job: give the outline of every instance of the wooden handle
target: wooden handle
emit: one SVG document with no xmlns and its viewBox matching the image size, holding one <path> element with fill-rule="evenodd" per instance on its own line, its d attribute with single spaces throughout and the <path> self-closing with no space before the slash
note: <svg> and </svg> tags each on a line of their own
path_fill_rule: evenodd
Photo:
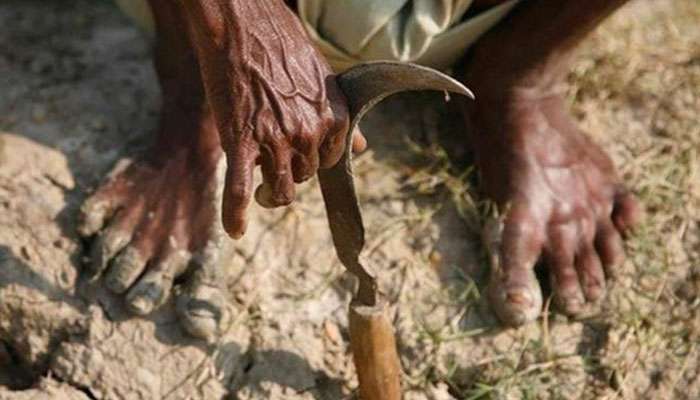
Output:
<svg viewBox="0 0 700 400">
<path fill-rule="evenodd" d="M 365 400 L 401 400 L 400 375 L 400 365 L 392 326 L 387 315 L 386 308 L 382 303 L 371 307 L 359 304 L 351 304 L 349 315 L 350 341 L 359 382 L 360 399 Z"/>
</svg>

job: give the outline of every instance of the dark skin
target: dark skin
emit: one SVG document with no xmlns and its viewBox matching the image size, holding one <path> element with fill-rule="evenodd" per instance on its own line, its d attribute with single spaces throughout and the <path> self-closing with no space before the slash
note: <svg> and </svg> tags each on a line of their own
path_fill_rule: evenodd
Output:
<svg viewBox="0 0 700 400">
<path fill-rule="evenodd" d="M 567 111 L 561 88 L 575 48 L 604 18 L 627 1 L 623 0 L 562 1 L 556 0 L 536 0 L 522 3 L 509 17 L 477 43 L 467 63 L 463 82 L 474 91 L 477 98 L 465 111 L 476 152 L 483 192 L 505 210 L 499 251 L 502 273 L 490 288 L 491 303 L 503 322 L 515 325 L 525 322 L 538 314 L 534 300 L 539 288 L 531 272 L 536 262 L 541 259 L 548 268 L 556 303 L 564 313 L 575 316 L 584 311 L 584 304 L 598 301 L 605 293 L 605 278 L 614 274 L 624 256 L 622 236 L 639 221 L 642 211 L 636 200 L 621 184 L 611 160 L 603 151 L 579 130 Z"/>
<path fill-rule="evenodd" d="M 294 183 L 309 179 L 318 169 L 334 165 L 342 155 L 349 120 L 345 101 L 336 84 L 329 66 L 308 40 L 297 17 L 281 2 L 231 2 L 150 0 L 157 31 L 155 62 L 164 100 L 156 141 L 151 150 L 125 168 L 117 168 L 106 182 L 83 204 L 80 231 L 83 236 L 98 235 L 92 247 L 92 271 L 95 276 L 104 275 L 106 286 L 116 293 L 125 293 L 128 307 L 135 313 L 147 314 L 166 300 L 175 279 L 192 265 L 194 272 L 178 308 L 184 327 L 195 336 L 208 337 L 214 334 L 221 318 L 223 302 L 216 292 L 221 281 L 218 266 L 225 244 L 224 235 L 239 239 L 246 230 L 245 212 L 253 194 L 252 174 L 256 165 L 261 165 L 264 182 L 256 191 L 255 198 L 264 208 L 288 205 L 294 198 Z M 223 193 L 218 197 L 216 170 L 223 153 L 227 163 Z M 366 145 L 360 133 L 354 137 L 354 148 L 359 151 Z"/>
<path fill-rule="evenodd" d="M 127 306 L 135 313 L 145 315 L 163 303 L 169 294 L 175 278 L 184 272 L 189 264 L 194 264 L 195 274 L 189 285 L 188 296 L 179 308 L 182 323 L 194 335 L 206 337 L 215 331 L 223 304 L 216 294 L 219 278 L 217 269 L 221 233 L 219 204 L 221 200 L 216 191 L 217 167 L 222 154 L 220 140 L 214 116 L 207 102 L 197 57 L 186 29 L 184 12 L 168 2 L 153 1 L 152 5 L 158 33 L 154 50 L 156 71 L 161 85 L 163 104 L 155 143 L 149 151 L 121 170 L 117 167 L 110 177 L 83 205 L 80 231 L 84 236 L 97 235 L 92 247 L 92 271 L 96 277 L 104 273 L 106 286 L 116 293 L 126 293 Z M 186 300 L 204 300 L 211 303 L 216 312 L 187 305 L 201 303 Z M 136 280 L 145 269 L 145 275 Z"/>
<path fill-rule="evenodd" d="M 104 274 L 107 286 L 117 293 L 124 293 L 132 311 L 145 315 L 164 302 L 176 277 L 193 264 L 195 271 L 179 307 L 182 323 L 194 336 L 214 335 L 221 316 L 221 302 L 216 293 L 220 279 L 217 267 L 224 235 L 239 239 L 246 230 L 246 209 L 253 195 L 265 207 L 286 206 L 294 200 L 294 185 L 313 176 L 318 169 L 333 166 L 341 155 L 348 123 L 346 104 L 329 66 L 308 39 L 294 13 L 280 0 L 254 2 L 227 0 L 178 2 L 150 0 L 157 27 L 155 61 L 164 101 L 157 138 L 151 152 L 118 171 L 85 202 L 81 232 L 85 236 L 97 234 L 92 260 L 94 274 Z M 507 210 L 499 250 L 503 273 L 492 287 L 494 307 L 505 323 L 523 323 L 532 312 L 532 292 L 540 288 L 528 278 L 535 262 L 541 257 L 549 267 L 558 304 L 565 313 L 576 315 L 585 303 L 603 296 L 605 277 L 622 258 L 621 235 L 636 222 L 640 207 L 619 185 L 611 160 L 578 130 L 567 113 L 558 89 L 574 46 L 624 0 L 579 2 L 575 1 L 531 0 L 518 7 L 509 18 L 477 43 L 467 61 L 463 80 L 478 96 L 465 112 L 476 152 L 485 194 Z M 223 153 L 227 162 L 223 195 L 217 195 L 217 166 Z M 253 192 L 252 174 L 257 164 L 262 168 L 264 184 Z M 362 150 L 364 138 L 356 134 L 353 148 Z"/>
</svg>

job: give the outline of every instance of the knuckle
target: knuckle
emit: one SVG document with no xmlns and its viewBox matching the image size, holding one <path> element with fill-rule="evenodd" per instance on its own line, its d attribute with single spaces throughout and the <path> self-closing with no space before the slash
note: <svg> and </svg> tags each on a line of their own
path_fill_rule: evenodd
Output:
<svg viewBox="0 0 700 400">
<path fill-rule="evenodd" d="M 294 137 L 293 143 L 294 147 L 301 151 L 307 150 L 308 148 L 313 147 L 314 137 L 316 136 L 307 131 L 302 131 Z"/>
<path fill-rule="evenodd" d="M 311 178 L 316 171 L 318 167 L 317 162 L 315 164 L 311 161 L 310 157 L 307 157 L 301 154 L 296 154 L 292 160 L 293 166 L 293 178 L 296 183 L 300 183 L 305 181 Z"/>
<path fill-rule="evenodd" d="M 296 138 L 295 145 L 296 150 L 303 155 L 308 156 L 318 151 L 319 143 L 319 137 L 320 136 L 308 133 L 302 133 Z"/>
</svg>

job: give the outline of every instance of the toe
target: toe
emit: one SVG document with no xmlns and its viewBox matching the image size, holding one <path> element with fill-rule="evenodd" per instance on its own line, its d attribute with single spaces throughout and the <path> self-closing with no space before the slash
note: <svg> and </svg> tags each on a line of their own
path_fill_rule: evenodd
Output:
<svg viewBox="0 0 700 400">
<path fill-rule="evenodd" d="M 141 211 L 141 204 L 137 202 L 117 212 L 111 219 L 108 226 L 101 232 L 98 235 L 91 245 L 91 268 L 90 275 L 94 278 L 99 277 L 108 267 L 113 258 L 129 244 L 133 237 L 134 227 L 134 222 Z"/>
<path fill-rule="evenodd" d="M 572 316 L 578 315 L 583 311 L 583 307 L 585 302 L 583 293 L 580 286 L 576 272 L 572 264 L 550 264 L 550 275 L 551 283 L 554 293 L 554 302 L 561 312 L 567 315 Z"/>
<path fill-rule="evenodd" d="M 581 286 L 586 300 L 590 302 L 594 302 L 602 298 L 605 292 L 605 278 L 601 262 L 595 250 L 592 246 L 586 246 L 581 250 L 576 258 L 576 265 L 579 276 Z"/>
<path fill-rule="evenodd" d="M 80 210 L 78 229 L 78 233 L 85 238 L 93 235 L 103 228 L 108 220 L 114 215 L 116 208 L 116 201 L 113 199 L 103 198 L 103 196 L 94 195 L 96 196 L 88 198 L 83 204 Z"/>
<path fill-rule="evenodd" d="M 567 224 L 554 227 L 550 232 L 550 242 L 545 250 L 544 255 L 545 261 L 549 269 L 552 289 L 554 294 L 554 302 L 562 312 L 568 315 L 576 315 L 583 311 L 584 297 L 580 284 L 578 275 L 574 266 L 574 247 L 577 243 L 577 236 L 573 224 Z"/>
<path fill-rule="evenodd" d="M 542 294 L 533 269 L 512 270 L 502 279 L 496 279 L 492 280 L 487 290 L 488 298 L 491 306 L 498 316 L 500 321 L 506 325 L 517 327 L 525 324 L 534 320 L 539 316 L 542 306 Z"/>
<path fill-rule="evenodd" d="M 612 214 L 612 220 L 615 226 L 622 235 L 629 233 L 640 222 L 643 217 L 643 210 L 638 200 L 634 195 L 627 191 L 622 191 L 615 196 Z"/>
<path fill-rule="evenodd" d="M 115 259 L 113 264 L 107 272 L 105 278 L 105 286 L 114 293 L 120 294 L 125 292 L 136 280 L 141 274 L 145 268 L 148 260 L 138 248 L 130 246 L 120 253 L 118 257 Z"/>
<path fill-rule="evenodd" d="M 175 251 L 164 257 L 160 257 L 161 261 L 156 262 L 152 268 L 130 289 L 126 297 L 127 305 L 132 312 L 139 315 L 145 315 L 150 313 L 154 309 L 162 305 L 166 300 L 172 288 L 174 279 L 185 271 L 188 262 L 190 258 L 189 253 L 184 251 Z"/>
<path fill-rule="evenodd" d="M 595 248 L 603 265 L 606 275 L 610 278 L 615 278 L 618 274 L 618 267 L 622 262 L 624 258 L 624 250 L 622 238 L 619 233 L 610 221 L 604 221 L 599 223 L 595 239 Z"/>
<path fill-rule="evenodd" d="M 219 335 L 221 326 L 225 315 L 225 299 L 220 288 L 217 283 L 202 279 L 196 272 L 189 286 L 185 292 L 178 297 L 177 306 L 177 311 L 180 317 L 180 321 L 184 329 L 192 336 L 211 341 Z"/>
<path fill-rule="evenodd" d="M 109 264 L 110 260 L 121 250 L 127 245 L 131 237 L 130 232 L 116 228 L 108 228 L 100 234 L 92 245 L 91 252 L 91 275 L 95 277 L 99 277 Z"/>
<path fill-rule="evenodd" d="M 542 306 L 542 294 L 533 269 L 541 248 L 541 236 L 536 224 L 530 219 L 526 210 L 513 209 L 509 214 L 503 224 L 487 224 L 484 233 L 484 242 L 491 257 L 492 271 L 487 293 L 490 305 L 502 323 L 512 326 L 519 326 L 535 320 L 539 316 Z"/>
<path fill-rule="evenodd" d="M 88 237 L 93 235 L 106 226 L 108 220 L 113 217 L 123 200 L 124 186 L 124 182 L 117 178 L 119 174 L 127 169 L 131 162 L 130 160 L 124 159 L 119 161 L 113 170 L 109 175 L 106 182 L 82 204 L 79 215 L 78 232 L 82 237 Z"/>
</svg>

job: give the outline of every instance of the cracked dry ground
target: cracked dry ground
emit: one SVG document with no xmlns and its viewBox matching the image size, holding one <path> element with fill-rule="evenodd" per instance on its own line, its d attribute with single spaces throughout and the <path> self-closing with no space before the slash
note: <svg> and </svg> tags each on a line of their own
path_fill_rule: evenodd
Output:
<svg viewBox="0 0 700 400">
<path fill-rule="evenodd" d="M 75 233 L 76 208 L 115 161 L 144 147 L 146 134 L 155 128 L 159 100 L 147 43 L 110 2 L 4 0 L 0 5 L 0 372 L 0 399 L 158 399 L 162 398 L 307 399 L 352 399 L 357 385 L 347 343 L 346 310 L 352 283 L 335 259 L 316 182 L 304 185 L 294 207 L 264 213 L 255 206 L 248 236 L 238 242 L 226 266 L 231 319 L 221 340 L 211 345 L 186 337 L 176 322 L 172 303 L 147 318 L 130 317 L 118 300 L 98 285 L 84 284 L 79 275 L 86 249 Z M 700 399 L 700 299 L 699 240 L 700 200 L 700 27 L 700 6 L 696 0 L 647 0 L 633 2 L 607 23 L 586 43 L 569 78 L 572 106 L 583 127 L 610 151 L 631 187 L 642 197 L 649 211 L 646 225 L 627 244 L 630 255 L 600 314 L 578 322 L 554 316 L 518 330 L 499 330 L 478 295 L 487 271 L 478 238 L 480 220 L 470 183 L 474 181 L 453 115 L 437 95 L 401 96 L 378 108 L 363 125 L 373 149 L 357 159 L 360 190 L 369 226 L 369 257 L 380 276 L 380 284 L 391 303 L 405 375 L 406 399 L 499 398 L 659 398 Z"/>
</svg>

